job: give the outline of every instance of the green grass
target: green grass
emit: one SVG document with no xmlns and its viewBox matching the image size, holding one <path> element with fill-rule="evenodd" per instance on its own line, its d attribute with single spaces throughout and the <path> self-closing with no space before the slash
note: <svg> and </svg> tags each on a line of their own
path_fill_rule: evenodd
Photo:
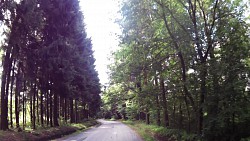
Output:
<svg viewBox="0 0 250 141">
<path fill-rule="evenodd" d="M 133 129 L 142 137 L 144 141 L 155 141 L 155 139 L 148 129 L 148 125 L 145 124 L 140 122 L 126 121 L 124 121 L 122 122 L 126 124 Z"/>
<path fill-rule="evenodd" d="M 146 141 L 183 141 L 198 140 L 196 135 L 194 134 L 189 134 L 182 130 L 166 128 L 161 126 L 153 125 L 148 125 L 142 122 L 138 121 L 124 121 L 122 122 L 126 124 L 129 126 L 133 129 Z"/>
</svg>

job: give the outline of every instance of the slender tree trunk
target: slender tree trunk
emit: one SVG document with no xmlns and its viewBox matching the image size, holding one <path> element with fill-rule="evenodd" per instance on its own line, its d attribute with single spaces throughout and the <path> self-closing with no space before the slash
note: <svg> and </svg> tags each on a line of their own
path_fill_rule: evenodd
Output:
<svg viewBox="0 0 250 141">
<path fill-rule="evenodd" d="M 36 92 L 36 98 L 37 96 L 36 101 L 36 113 L 37 123 L 39 124 L 40 123 L 39 116 L 39 93 L 38 95 L 39 92 L 37 87 Z"/>
<path fill-rule="evenodd" d="M 217 117 L 218 115 L 218 111 L 219 99 L 220 87 L 218 75 L 216 71 L 212 71 L 210 72 L 211 74 L 213 79 L 212 80 L 212 95 L 209 97 L 212 97 L 211 101 L 214 101 L 211 103 L 211 107 L 208 110 L 208 117 L 212 117 L 210 118 Z M 212 120 L 211 122 L 211 126 L 208 127 L 209 132 L 212 132 L 215 128 L 217 126 L 217 122 L 216 120 Z M 213 64 L 211 65 L 216 66 L 217 64 L 217 60 L 216 62 L 215 57 L 213 51 L 213 49 L 210 53 L 210 56 Z"/>
<path fill-rule="evenodd" d="M 40 116 L 41 120 L 41 124 L 43 128 L 44 126 L 44 121 L 43 116 L 44 112 L 43 101 L 43 96 L 44 92 L 43 87 L 41 91 L 40 104 L 40 114 L 41 118 Z"/>
<path fill-rule="evenodd" d="M 32 127 L 34 128 L 32 129 L 36 129 L 36 84 L 34 84 L 33 89 L 33 122 L 31 123 L 33 123 Z"/>
<path fill-rule="evenodd" d="M 201 76 L 201 87 L 200 100 L 199 107 L 200 105 L 199 109 L 199 113 L 198 128 L 198 134 L 201 135 L 203 134 L 203 109 L 205 100 L 206 88 L 206 71 L 203 69 L 207 69 L 205 68 L 205 64 L 201 65 L 204 67 L 202 67 Z"/>
<path fill-rule="evenodd" d="M 49 93 L 47 89 L 46 94 L 46 99 L 45 97 L 46 101 L 46 123 L 48 127 L 49 125 L 49 114 L 50 116 L 49 111 Z"/>
<path fill-rule="evenodd" d="M 20 69 L 21 71 L 20 66 L 19 64 L 16 77 L 16 82 L 15 97 L 15 109 L 16 123 L 16 128 L 18 129 L 20 128 L 19 119 L 19 111 L 20 113 L 19 107 L 20 109 L 19 104 L 20 89 L 20 80 L 21 82 L 20 78 L 21 80 L 20 75 Z"/>
<path fill-rule="evenodd" d="M 179 124 L 178 129 L 183 129 L 183 116 L 182 107 L 182 103 L 180 101 L 179 109 L 180 113 L 179 120 Z"/>
<path fill-rule="evenodd" d="M 50 105 L 50 126 L 53 127 L 53 119 L 52 121 L 53 117 L 53 112 L 52 114 L 53 110 L 52 99 L 52 92 L 51 91 L 49 92 L 50 98 L 49 97 Z"/>
<path fill-rule="evenodd" d="M 173 120 L 174 126 L 175 128 L 177 124 L 175 118 L 176 120 L 176 99 L 174 94 L 173 99 Z"/>
<path fill-rule="evenodd" d="M 68 119 L 68 117 L 67 119 L 68 115 L 68 109 L 67 100 L 68 99 L 64 98 L 65 102 L 64 104 L 65 104 L 64 108 L 65 106 L 64 118 L 66 124 Z"/>
<path fill-rule="evenodd" d="M 78 123 L 78 111 L 77 104 L 77 100 L 75 100 L 75 122 Z"/>
<path fill-rule="evenodd" d="M 25 130 L 25 96 L 24 95 L 25 93 L 23 91 L 22 100 L 22 104 L 23 118 L 23 130 Z"/>
<path fill-rule="evenodd" d="M 157 120 L 156 118 L 157 122 L 157 125 L 160 126 L 161 124 L 160 108 L 159 100 L 159 96 L 158 91 L 155 95 L 156 102 L 157 114 Z M 156 77 L 155 77 L 155 85 L 157 88 L 157 90 L 159 86 L 158 82 L 158 78 Z"/>
<path fill-rule="evenodd" d="M 65 110 L 64 97 L 60 97 L 60 107 L 61 105 L 60 110 L 61 115 L 59 116 L 63 117 L 63 122 L 65 118 L 65 114 L 64 113 L 66 109 Z"/>
<path fill-rule="evenodd" d="M 166 14 L 164 11 L 164 9 L 165 9 L 163 5 L 161 5 L 161 7 L 163 11 L 163 17 L 162 15 L 164 22 L 165 26 L 171 38 L 175 48 L 178 52 L 178 56 L 180 60 L 181 72 L 183 84 L 183 90 L 186 96 L 188 97 L 191 104 L 194 109 L 195 109 L 195 104 L 193 98 L 189 92 L 186 85 L 186 67 L 183 55 L 182 54 L 182 53 L 179 48 L 178 41 L 175 36 L 171 30 L 170 25 L 169 27 L 169 23 L 167 19 Z"/>
<path fill-rule="evenodd" d="M 61 98 L 62 97 L 58 96 L 58 112 L 59 124 L 60 122 L 60 118 L 62 114 L 61 113 Z"/>
<path fill-rule="evenodd" d="M 1 88 L 1 130 L 7 130 L 8 128 L 8 95 L 9 86 L 11 67 L 12 62 L 10 57 L 10 53 L 12 49 L 12 47 L 8 47 L 6 54 L 3 60 L 3 66 Z"/>
<path fill-rule="evenodd" d="M 25 96 L 24 107 L 24 111 L 25 109 L 24 114 L 24 122 L 25 128 L 27 124 L 26 125 L 27 121 L 27 115 L 26 117 L 27 113 L 27 103 L 26 105 L 27 101 L 26 103 L 26 98 Z"/>
<path fill-rule="evenodd" d="M 54 124 L 54 126 L 59 126 L 58 119 L 58 96 L 56 92 L 54 92 L 54 103 L 53 108 L 54 106 L 54 112 L 53 117 L 54 119 L 53 118 Z"/>
<path fill-rule="evenodd" d="M 188 132 L 189 134 L 191 129 L 189 128 L 191 128 L 190 125 L 191 118 L 190 115 L 190 111 L 188 103 L 187 97 L 183 97 L 185 98 L 185 103 L 187 108 L 188 120 Z"/>
<path fill-rule="evenodd" d="M 32 126 L 33 129 L 33 96 L 30 92 L 30 119 Z"/>
<path fill-rule="evenodd" d="M 139 106 L 138 113 L 138 120 L 144 120 L 145 119 L 144 116 L 142 117 L 141 107 L 142 103 L 140 102 L 142 102 L 140 94 L 141 94 L 142 90 L 140 79 L 139 82 L 137 79 L 136 88 L 140 89 L 139 90 L 138 103 L 138 108 Z"/>
<path fill-rule="evenodd" d="M 169 126 L 169 122 L 168 111 L 167 107 L 166 92 L 164 82 L 164 80 L 161 75 L 160 82 L 162 93 L 162 98 L 163 112 L 163 122 L 165 127 L 168 127 Z"/>
<path fill-rule="evenodd" d="M 10 91 L 11 89 L 10 96 L 11 96 L 10 99 L 10 124 L 12 129 L 13 127 L 13 89 L 15 78 L 15 71 L 14 73 L 15 67 L 15 62 L 16 62 L 14 59 L 14 63 L 12 67 L 12 71 L 11 82 L 11 86 Z"/>
<path fill-rule="evenodd" d="M 70 98 L 70 121 L 71 123 L 75 123 L 75 119 L 74 110 L 74 105 L 73 100 L 74 99 Z"/>
</svg>

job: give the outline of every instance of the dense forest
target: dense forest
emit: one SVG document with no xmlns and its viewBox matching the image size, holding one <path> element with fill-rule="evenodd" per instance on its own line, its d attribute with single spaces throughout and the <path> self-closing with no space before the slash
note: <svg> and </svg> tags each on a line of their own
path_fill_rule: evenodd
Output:
<svg viewBox="0 0 250 141">
<path fill-rule="evenodd" d="M 119 118 L 135 120 L 141 120 L 148 124 L 154 124 L 165 127 L 168 129 L 176 129 L 171 131 L 181 133 L 185 133 L 187 140 L 191 135 L 193 140 L 225 141 L 240 140 L 250 135 L 250 41 L 249 19 L 245 17 L 247 6 L 248 5 L 241 0 L 130 0 L 124 0 L 121 4 L 121 17 L 118 21 L 122 29 L 121 41 L 118 50 L 112 53 L 113 62 L 109 65 L 111 82 L 105 90 L 103 96 L 103 106 L 102 108 L 103 116 L 107 118 Z"/>
<path fill-rule="evenodd" d="M 91 39 L 87 37 L 84 22 L 84 18 L 80 8 L 78 0 L 0 0 L 0 12 L 1 46 L 2 62 L 1 85 L 1 130 L 14 129 L 23 130 L 27 127 L 35 129 L 37 126 L 42 127 L 47 127 L 58 126 L 63 123 L 75 123 L 80 121 L 89 117 L 95 117 L 99 109 L 101 102 L 100 95 L 100 87 L 98 75 L 95 69 Z"/>
</svg>

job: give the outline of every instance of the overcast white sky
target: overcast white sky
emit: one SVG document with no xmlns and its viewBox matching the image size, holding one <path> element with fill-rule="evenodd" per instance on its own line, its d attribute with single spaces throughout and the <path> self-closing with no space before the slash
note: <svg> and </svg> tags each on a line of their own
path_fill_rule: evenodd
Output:
<svg viewBox="0 0 250 141">
<path fill-rule="evenodd" d="M 118 24 L 114 23 L 115 20 L 118 16 L 117 12 L 118 14 L 119 9 L 118 4 L 119 0 L 80 0 L 80 4 L 83 10 L 84 17 L 85 17 L 84 21 L 86 25 L 87 33 L 88 36 L 91 37 L 93 46 L 93 50 L 95 51 L 94 55 L 96 60 L 96 69 L 98 72 L 101 84 L 103 84 L 108 83 L 107 66 L 109 63 L 108 59 L 110 52 L 116 48 L 117 48 L 119 42 L 117 36 L 121 32 Z"/>
</svg>

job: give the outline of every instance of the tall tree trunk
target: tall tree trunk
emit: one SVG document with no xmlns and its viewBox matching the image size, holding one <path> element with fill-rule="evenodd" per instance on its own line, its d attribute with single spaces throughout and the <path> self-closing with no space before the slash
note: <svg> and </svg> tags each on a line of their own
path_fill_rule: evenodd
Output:
<svg viewBox="0 0 250 141">
<path fill-rule="evenodd" d="M 32 125 L 32 129 L 33 127 L 33 96 L 30 92 L 30 121 Z"/>
<path fill-rule="evenodd" d="M 36 101 L 36 112 L 37 124 L 39 124 L 40 123 L 39 118 L 39 93 L 38 95 L 39 92 L 37 87 L 36 92 L 36 98 L 37 96 Z"/>
<path fill-rule="evenodd" d="M 182 103 L 180 102 L 179 108 L 180 114 L 179 119 L 179 123 L 178 126 L 179 124 L 178 129 L 183 129 L 183 116 L 182 107 Z"/>
<path fill-rule="evenodd" d="M 77 104 L 77 100 L 75 100 L 75 122 L 78 123 L 78 111 Z"/>
<path fill-rule="evenodd" d="M 75 123 L 75 119 L 74 110 L 74 105 L 73 100 L 74 99 L 70 98 L 70 121 L 71 123 Z"/>
<path fill-rule="evenodd" d="M 25 93 L 23 91 L 22 100 L 22 106 L 23 120 L 23 130 L 25 130 L 25 96 L 24 95 Z"/>
<path fill-rule="evenodd" d="M 191 119 L 190 115 L 190 111 L 188 103 L 187 97 L 184 97 L 185 102 L 187 110 L 188 118 L 188 132 L 189 134 L 191 129 L 190 125 Z"/>
<path fill-rule="evenodd" d="M 16 62 L 14 59 L 14 63 L 12 67 L 12 71 L 11 82 L 10 91 L 11 89 L 10 96 L 10 125 L 12 129 L 13 127 L 13 89 L 15 78 L 15 71 L 14 73 L 15 69 L 15 62 Z"/>
<path fill-rule="evenodd" d="M 52 114 L 53 110 L 52 99 L 52 93 L 50 90 L 49 94 L 50 98 L 49 97 L 50 105 L 50 116 L 49 114 L 50 118 L 50 126 L 53 127 L 53 119 L 52 121 L 53 117 L 53 112 Z"/>
<path fill-rule="evenodd" d="M 155 95 L 156 102 L 157 114 L 157 120 L 156 118 L 157 122 L 157 125 L 160 126 L 161 124 L 160 107 L 161 109 L 159 102 L 159 96 L 158 91 Z M 158 78 L 156 77 L 155 77 L 155 85 L 157 88 L 157 90 L 159 86 L 158 82 Z"/>
<path fill-rule="evenodd" d="M 36 84 L 34 84 L 33 89 L 33 113 L 32 111 L 33 115 L 33 119 L 32 122 L 33 120 L 32 125 L 33 129 L 36 129 Z"/>
<path fill-rule="evenodd" d="M 49 114 L 50 116 L 49 111 L 49 94 L 48 90 L 46 90 L 46 94 L 45 97 L 46 95 L 45 101 L 46 99 L 46 123 L 48 127 L 49 125 Z"/>
<path fill-rule="evenodd" d="M 56 92 L 54 92 L 54 103 L 53 108 L 54 106 L 54 112 L 53 117 L 54 119 L 53 118 L 54 124 L 54 126 L 59 126 L 58 119 L 58 96 Z"/>
<path fill-rule="evenodd" d="M 175 36 L 171 30 L 170 25 L 169 27 L 169 23 L 166 16 L 165 10 L 164 10 L 165 8 L 162 3 L 161 5 L 160 5 L 163 11 L 163 15 L 162 15 L 164 22 L 166 28 L 174 45 L 175 49 L 178 53 L 178 56 L 180 60 L 181 72 L 182 79 L 183 83 L 183 90 L 185 94 L 188 98 L 190 102 L 192 107 L 195 109 L 195 104 L 193 98 L 189 92 L 186 85 L 186 67 L 185 63 L 184 58 L 181 51 L 180 52 L 180 48 L 178 44 L 178 41 Z"/>
<path fill-rule="evenodd" d="M 165 127 L 168 127 L 169 126 L 169 122 L 168 111 L 167 107 L 166 92 L 164 82 L 164 80 L 161 75 L 160 82 L 162 94 L 162 98 L 163 112 L 163 122 Z"/>
<path fill-rule="evenodd" d="M 60 116 L 63 117 L 63 122 L 65 118 L 64 114 L 65 115 L 64 113 L 66 109 L 65 110 L 64 99 L 63 97 L 60 97 Z"/>
<path fill-rule="evenodd" d="M 7 130 L 8 128 L 8 94 L 10 78 L 10 74 L 12 66 L 11 67 L 12 61 L 12 59 L 10 57 L 10 53 L 12 49 L 12 47 L 8 47 L 6 54 L 3 60 L 3 66 L 1 88 L 1 130 Z"/>
<path fill-rule="evenodd" d="M 209 109 L 208 107 L 208 117 L 213 118 L 218 116 L 218 112 L 219 108 L 218 107 L 219 103 L 219 99 L 220 87 L 218 75 L 216 71 L 212 71 L 210 72 L 212 76 L 212 93 L 210 97 L 212 97 L 211 101 L 213 101 L 211 104 L 210 102 L 211 106 Z M 209 132 L 212 132 L 215 128 L 217 126 L 217 122 L 216 120 L 212 120 L 210 126 L 208 128 Z M 213 49 L 210 53 L 211 61 L 213 66 L 214 66 L 218 65 L 213 52 L 214 51 Z"/>
<path fill-rule="evenodd" d="M 44 121 L 43 117 L 44 111 L 43 102 L 43 98 L 44 92 L 43 87 L 41 91 L 40 102 L 40 114 L 41 118 L 40 116 L 41 120 L 41 124 L 43 128 L 44 125 Z"/>
<path fill-rule="evenodd" d="M 24 123 L 25 127 L 24 125 L 25 128 L 27 124 L 26 125 L 27 121 L 27 115 L 26 117 L 27 113 L 27 109 L 26 98 L 24 100 Z"/>
<path fill-rule="evenodd" d="M 21 77 L 20 74 L 21 68 L 20 70 L 20 65 L 18 65 L 18 68 L 16 78 L 16 82 L 15 97 L 15 109 L 16 123 L 16 128 L 18 129 L 20 128 L 19 119 L 19 115 L 20 111 L 19 107 L 20 109 L 19 105 L 20 107 L 19 103 L 20 89 L 21 86 L 20 85 L 21 78 L 19 77 Z"/>
<path fill-rule="evenodd" d="M 174 93 L 173 100 L 173 120 L 174 126 L 172 127 L 176 127 L 177 123 L 176 122 L 176 97 Z"/>
<path fill-rule="evenodd" d="M 65 123 L 67 123 L 68 117 L 67 119 L 68 115 L 68 109 L 67 100 L 68 99 L 64 98 L 65 102 L 64 101 L 65 107 L 64 105 L 65 109 L 64 116 Z"/>
<path fill-rule="evenodd" d="M 201 135 L 203 134 L 203 111 L 204 113 L 203 109 L 205 100 L 206 88 L 206 69 L 205 71 L 206 67 L 204 62 L 202 65 L 201 78 L 201 87 L 200 85 L 201 89 L 200 96 L 199 111 L 198 129 L 198 134 Z"/>
</svg>

